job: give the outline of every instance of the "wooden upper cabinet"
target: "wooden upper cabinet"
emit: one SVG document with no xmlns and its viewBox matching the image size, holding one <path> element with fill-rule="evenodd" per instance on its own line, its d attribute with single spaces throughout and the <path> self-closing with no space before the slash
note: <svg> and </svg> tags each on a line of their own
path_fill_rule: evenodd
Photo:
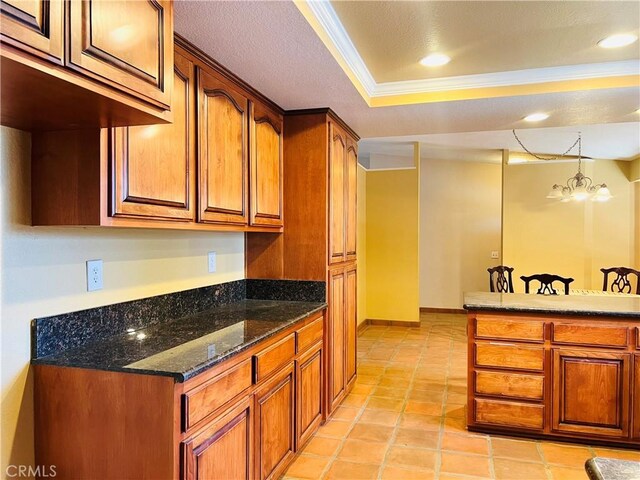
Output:
<svg viewBox="0 0 640 480">
<path fill-rule="evenodd" d="M 72 69 L 160 107 L 170 107 L 173 76 L 173 5 L 171 0 L 75 0 L 68 3 L 69 11 L 69 22 L 68 57 L 65 63 Z"/>
<path fill-rule="evenodd" d="M 64 7 L 63 0 L 1 0 L 0 5 L 0 30 L 2 37 L 2 42 L 6 43 L 37 56 L 58 63 L 62 63 L 64 48 Z"/>
<path fill-rule="evenodd" d="M 279 227 L 283 226 L 283 123 L 283 117 L 259 103 L 255 103 L 253 107 L 252 124 L 252 142 L 250 176 L 250 224 L 257 226 L 268 226 Z"/>
<path fill-rule="evenodd" d="M 356 377 L 357 359 L 356 349 L 357 339 L 357 272 L 355 264 L 346 268 L 345 311 L 345 369 L 346 373 L 345 382 L 347 385 Z"/>
<path fill-rule="evenodd" d="M 247 195 L 248 189 L 248 139 L 247 135 L 249 102 L 247 97 L 220 79 L 198 68 L 198 102 L 200 113 L 198 120 L 199 152 L 199 204 L 198 222 L 222 223 L 240 225 L 247 225 L 248 221 Z"/>
<path fill-rule="evenodd" d="M 182 480 L 196 480 L 227 479 L 248 480 L 253 479 L 253 426 L 252 401 L 250 397 L 243 400 L 209 425 L 194 437 L 181 443 L 182 469 Z"/>
<path fill-rule="evenodd" d="M 346 241 L 346 260 L 356 260 L 356 252 L 357 212 L 357 143 L 349 137 L 347 141 L 346 160 L 346 179 L 345 183 L 346 193 L 345 191 L 346 205 L 345 233 Z"/>
<path fill-rule="evenodd" d="M 345 248 L 345 216 L 346 208 L 345 195 L 346 191 L 345 182 L 345 175 L 346 171 L 345 167 L 347 144 L 347 135 L 332 122 L 329 125 L 330 146 L 329 157 L 329 264 L 342 262 L 346 259 Z"/>
<path fill-rule="evenodd" d="M 607 351 L 569 350 L 553 348 L 553 386 L 552 427 L 555 432 L 594 435 L 598 436 L 628 438 L 630 423 L 629 411 L 631 398 L 630 384 L 631 374 L 631 354 Z"/>
<path fill-rule="evenodd" d="M 174 69 L 173 124 L 115 128 L 110 130 L 111 194 L 111 216 L 159 218 L 160 219 L 193 221 L 195 217 L 195 121 L 194 101 L 195 88 L 193 63 L 176 52 Z"/>
</svg>

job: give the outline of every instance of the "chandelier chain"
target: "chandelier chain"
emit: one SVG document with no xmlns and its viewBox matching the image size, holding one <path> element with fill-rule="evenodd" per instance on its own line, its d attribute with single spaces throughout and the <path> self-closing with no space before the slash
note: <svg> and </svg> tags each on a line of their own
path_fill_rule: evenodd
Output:
<svg viewBox="0 0 640 480">
<path fill-rule="evenodd" d="M 535 158 L 539 160 L 548 161 L 558 160 L 565 157 L 570 151 L 574 149 L 577 144 L 579 148 L 578 158 L 579 164 L 579 171 L 581 164 L 581 134 L 579 133 L 578 137 L 574 143 L 563 153 L 557 156 L 553 157 L 542 157 L 532 152 L 524 146 L 522 142 L 517 135 L 514 128 L 512 132 L 515 138 L 524 151 Z"/>
</svg>

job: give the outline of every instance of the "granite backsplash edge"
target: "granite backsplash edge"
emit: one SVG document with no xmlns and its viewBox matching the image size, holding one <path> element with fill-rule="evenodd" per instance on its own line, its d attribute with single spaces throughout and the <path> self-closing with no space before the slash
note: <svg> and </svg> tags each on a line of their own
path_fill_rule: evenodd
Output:
<svg viewBox="0 0 640 480">
<path fill-rule="evenodd" d="M 326 283 L 321 281 L 243 279 L 234 281 L 98 307 L 79 311 L 34 319 L 31 323 L 31 355 L 33 359 L 58 353 L 127 332 L 128 328 L 136 330 L 187 316 L 246 299 L 319 302 L 326 302 Z"/>
</svg>

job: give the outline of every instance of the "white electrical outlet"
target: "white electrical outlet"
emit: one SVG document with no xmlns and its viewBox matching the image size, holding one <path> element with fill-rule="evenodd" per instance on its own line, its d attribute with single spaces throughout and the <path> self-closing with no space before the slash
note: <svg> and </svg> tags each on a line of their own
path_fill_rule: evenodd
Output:
<svg viewBox="0 0 640 480">
<path fill-rule="evenodd" d="M 208 253 L 208 273 L 212 273 L 216 272 L 216 252 L 214 251 Z"/>
<path fill-rule="evenodd" d="M 88 292 L 99 290 L 103 288 L 103 261 L 99 259 L 97 260 L 90 260 L 86 262 L 87 284 L 87 290 Z"/>
<path fill-rule="evenodd" d="M 491 251 L 491 258 L 494 259 L 498 259 L 499 257 L 499 252 L 497 251 Z"/>
</svg>

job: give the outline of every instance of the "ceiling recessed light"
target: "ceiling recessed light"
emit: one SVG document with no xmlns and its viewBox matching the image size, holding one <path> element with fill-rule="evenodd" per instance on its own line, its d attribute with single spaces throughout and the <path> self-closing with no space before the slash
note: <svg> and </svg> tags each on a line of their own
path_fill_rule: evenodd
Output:
<svg viewBox="0 0 640 480">
<path fill-rule="evenodd" d="M 421 65 L 431 67 L 444 65 L 450 62 L 451 58 L 444 54 L 439 53 L 435 53 L 427 56 L 420 60 Z"/>
<path fill-rule="evenodd" d="M 616 34 L 605 38 L 599 41 L 597 45 L 603 48 L 617 48 L 626 46 L 631 44 L 637 41 L 638 37 L 632 34 Z"/>
<path fill-rule="evenodd" d="M 545 113 L 535 113 L 525 116 L 523 120 L 530 122 L 536 122 L 541 121 L 546 119 L 550 116 L 549 115 Z"/>
</svg>

